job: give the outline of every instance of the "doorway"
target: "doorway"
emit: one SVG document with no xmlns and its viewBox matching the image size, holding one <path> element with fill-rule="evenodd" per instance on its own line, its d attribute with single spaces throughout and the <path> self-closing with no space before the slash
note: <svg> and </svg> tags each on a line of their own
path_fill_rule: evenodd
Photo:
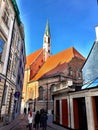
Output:
<svg viewBox="0 0 98 130">
<path fill-rule="evenodd" d="M 56 100 L 56 123 L 60 123 L 60 101 L 58 100 Z"/>
<path fill-rule="evenodd" d="M 86 111 L 85 98 L 83 97 L 81 98 L 77 98 L 73 99 L 74 115 L 74 123 L 75 129 L 80 130 L 87 130 L 87 122 Z"/>
</svg>

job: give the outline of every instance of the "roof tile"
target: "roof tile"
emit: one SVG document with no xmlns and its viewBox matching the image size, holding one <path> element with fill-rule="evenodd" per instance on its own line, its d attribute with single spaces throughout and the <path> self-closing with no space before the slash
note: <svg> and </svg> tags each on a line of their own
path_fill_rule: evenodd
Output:
<svg viewBox="0 0 98 130">
<path fill-rule="evenodd" d="M 69 48 L 57 54 L 50 56 L 44 64 L 39 71 L 31 81 L 37 80 L 47 73 L 48 72 L 55 68 L 60 64 L 62 64 L 66 62 L 66 63 L 70 62 L 72 58 L 76 56 L 77 57 L 81 58 L 81 59 L 85 60 L 85 59 L 74 47 L 70 47 L 72 48 Z"/>
<path fill-rule="evenodd" d="M 43 50 L 43 48 L 40 49 L 31 54 L 26 57 L 26 64 L 25 69 L 28 69 L 30 66 L 36 59 Z"/>
</svg>

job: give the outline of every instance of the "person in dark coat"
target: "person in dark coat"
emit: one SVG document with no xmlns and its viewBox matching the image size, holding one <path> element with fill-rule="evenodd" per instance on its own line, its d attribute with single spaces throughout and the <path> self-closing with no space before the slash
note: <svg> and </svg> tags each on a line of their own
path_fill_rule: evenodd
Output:
<svg viewBox="0 0 98 130">
<path fill-rule="evenodd" d="M 47 118 L 47 113 L 44 111 L 41 115 L 40 119 L 41 121 L 43 130 L 46 130 L 47 126 L 47 122 L 48 116 Z"/>
<path fill-rule="evenodd" d="M 30 111 L 30 107 L 28 107 L 28 115 Z"/>
<path fill-rule="evenodd" d="M 27 110 L 25 106 L 24 111 L 25 116 L 26 114 L 26 112 Z"/>
<path fill-rule="evenodd" d="M 39 128 L 40 118 L 40 114 L 38 110 L 35 115 L 34 123 L 36 130 L 40 129 Z"/>
</svg>

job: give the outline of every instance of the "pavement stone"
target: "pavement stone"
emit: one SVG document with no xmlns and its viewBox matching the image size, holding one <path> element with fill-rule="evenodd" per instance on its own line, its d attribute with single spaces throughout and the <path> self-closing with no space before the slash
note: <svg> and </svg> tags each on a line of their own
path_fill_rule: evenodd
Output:
<svg viewBox="0 0 98 130">
<path fill-rule="evenodd" d="M 26 127 L 28 121 L 27 120 L 27 115 L 25 116 L 26 115 L 21 115 L 19 116 L 9 124 L 4 126 L 2 125 L 0 125 L 0 130 L 28 130 Z M 47 121 L 47 127 L 48 127 L 52 130 L 69 130 L 65 128 L 56 124 L 52 123 L 52 120 L 51 119 Z M 41 130 L 41 129 L 42 128 L 38 129 Z M 34 128 L 33 127 L 33 129 L 34 129 Z"/>
</svg>

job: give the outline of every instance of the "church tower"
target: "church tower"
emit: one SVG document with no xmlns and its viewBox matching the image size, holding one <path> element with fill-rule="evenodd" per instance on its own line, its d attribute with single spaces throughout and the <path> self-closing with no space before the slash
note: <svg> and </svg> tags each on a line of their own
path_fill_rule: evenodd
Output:
<svg viewBox="0 0 98 130">
<path fill-rule="evenodd" d="M 44 54 L 45 58 L 44 56 L 46 62 L 47 58 L 51 55 L 51 42 L 50 33 L 50 29 L 48 21 L 47 21 L 44 35 L 43 40 L 43 49 L 45 50 Z"/>
</svg>

